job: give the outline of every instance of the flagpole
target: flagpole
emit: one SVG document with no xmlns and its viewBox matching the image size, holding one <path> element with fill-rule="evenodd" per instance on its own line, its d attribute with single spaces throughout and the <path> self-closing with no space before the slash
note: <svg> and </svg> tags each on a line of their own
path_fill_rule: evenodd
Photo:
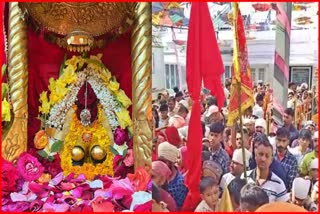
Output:
<svg viewBox="0 0 320 214">
<path fill-rule="evenodd" d="M 241 102 L 241 84 L 238 80 L 237 82 L 238 92 L 238 110 L 240 122 L 241 141 L 241 145 L 243 160 L 244 176 L 245 179 L 247 179 L 247 175 L 246 162 L 245 155 L 246 157 L 245 151 L 243 135 L 243 123 L 242 119 Z"/>
<path fill-rule="evenodd" d="M 237 83 L 238 95 L 238 113 L 240 121 L 240 125 L 241 141 L 241 145 L 243 161 L 244 174 L 244 178 L 247 179 L 247 175 L 246 162 L 245 155 L 246 157 L 245 151 L 243 135 L 243 123 L 242 119 L 241 102 L 241 84 L 240 80 L 236 78 Z M 234 34 L 236 37 L 237 33 L 237 24 L 238 12 L 239 8 L 238 7 L 238 3 L 234 2 L 232 2 L 233 7 L 233 11 L 234 29 Z M 237 39 L 234 40 L 236 46 L 238 46 L 233 50 L 239 50 L 239 45 L 237 41 Z M 236 66 L 240 69 L 241 66 Z M 239 59 L 237 61 L 239 64 Z"/>
</svg>

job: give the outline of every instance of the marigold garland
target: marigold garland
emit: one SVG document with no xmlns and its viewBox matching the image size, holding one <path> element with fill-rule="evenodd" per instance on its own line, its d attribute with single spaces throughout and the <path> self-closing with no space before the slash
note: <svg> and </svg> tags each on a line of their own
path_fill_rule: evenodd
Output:
<svg viewBox="0 0 320 214">
<path fill-rule="evenodd" d="M 113 154 L 110 149 L 111 142 L 105 129 L 102 124 L 102 108 L 100 104 L 98 107 L 98 119 L 94 123 L 89 126 L 83 126 L 77 118 L 76 114 L 74 112 L 72 120 L 70 124 L 70 130 L 65 139 L 64 146 L 61 155 L 61 166 L 63 170 L 65 175 L 67 175 L 73 172 L 76 176 L 80 174 L 84 174 L 88 180 L 94 179 L 95 175 L 107 175 L 112 176 L 114 175 L 113 166 Z M 86 152 L 86 159 L 90 158 L 89 151 L 93 144 L 98 145 L 105 149 L 107 156 L 105 161 L 96 165 L 89 163 L 85 159 L 85 163 L 81 166 L 72 166 L 72 161 L 71 152 L 75 145 L 83 145 Z M 92 133 L 92 138 L 91 143 L 85 143 L 82 139 L 82 133 Z M 77 108 L 74 104 L 73 108 Z"/>
</svg>

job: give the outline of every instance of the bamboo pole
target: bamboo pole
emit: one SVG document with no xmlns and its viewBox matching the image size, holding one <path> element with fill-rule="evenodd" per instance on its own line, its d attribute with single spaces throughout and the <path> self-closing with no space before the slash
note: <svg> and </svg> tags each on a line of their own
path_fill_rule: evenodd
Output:
<svg viewBox="0 0 320 214">
<path fill-rule="evenodd" d="M 237 81 L 238 95 L 238 108 L 240 123 L 241 140 L 241 145 L 243 160 L 244 176 L 246 180 L 247 176 L 246 162 L 245 155 L 246 157 L 245 151 L 243 135 L 243 124 L 242 120 L 241 103 L 241 82 Z"/>
</svg>

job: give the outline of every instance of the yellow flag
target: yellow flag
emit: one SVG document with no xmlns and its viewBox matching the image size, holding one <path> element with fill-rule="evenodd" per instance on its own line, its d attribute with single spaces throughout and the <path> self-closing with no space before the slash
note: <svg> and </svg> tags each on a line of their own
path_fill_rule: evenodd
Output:
<svg viewBox="0 0 320 214">
<path fill-rule="evenodd" d="M 222 196 L 220 203 L 219 210 L 219 212 L 233 212 L 233 208 L 231 199 L 228 188 L 227 189 L 227 185 L 225 185 Z"/>
</svg>

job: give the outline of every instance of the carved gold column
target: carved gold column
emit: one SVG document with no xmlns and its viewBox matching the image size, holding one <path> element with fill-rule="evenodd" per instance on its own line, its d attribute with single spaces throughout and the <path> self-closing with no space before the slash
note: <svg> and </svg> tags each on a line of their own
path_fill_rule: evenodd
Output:
<svg viewBox="0 0 320 214">
<path fill-rule="evenodd" d="M 10 94 L 14 114 L 13 123 L 8 133 L 5 137 L 2 143 L 2 156 L 9 161 L 15 161 L 20 154 L 24 151 L 26 151 L 27 145 L 27 114 L 28 116 L 27 99 L 28 68 L 27 57 L 27 27 L 25 22 L 22 17 L 23 16 L 21 10 L 18 5 L 18 2 L 11 2 L 9 5 L 9 24 L 8 47 L 8 71 Z"/>
<path fill-rule="evenodd" d="M 136 169 L 142 166 L 150 170 L 151 162 L 152 136 L 152 111 L 151 107 L 152 103 L 152 90 L 151 83 L 152 85 L 151 59 L 152 49 L 151 7 L 151 3 L 141 2 L 136 5 L 134 13 L 135 13 L 135 20 L 133 25 L 131 38 L 132 76 L 133 123 L 134 123 L 133 138 L 134 162 Z"/>
</svg>

